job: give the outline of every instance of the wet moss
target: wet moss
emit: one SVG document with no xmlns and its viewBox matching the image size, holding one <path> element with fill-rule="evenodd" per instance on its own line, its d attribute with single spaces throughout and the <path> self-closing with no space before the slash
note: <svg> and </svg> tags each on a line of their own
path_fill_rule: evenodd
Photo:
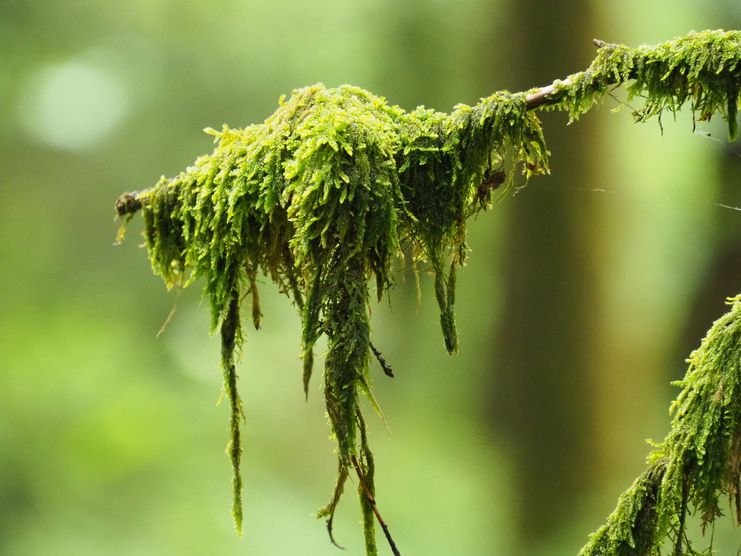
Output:
<svg viewBox="0 0 741 556">
<path fill-rule="evenodd" d="M 466 261 L 466 222 L 532 175 L 548 172 L 548 150 L 535 108 L 566 111 L 574 121 L 618 85 L 625 83 L 632 98 L 645 100 L 634 116 L 641 121 L 688 104 L 699 121 L 720 113 L 728 121 L 729 135 L 735 137 L 741 75 L 741 32 L 704 31 L 648 48 L 602 44 L 590 68 L 546 88 L 522 93 L 497 92 L 473 106 L 457 105 L 449 115 L 421 107 L 408 112 L 362 89 L 346 85 L 331 90 L 320 84 L 296 90 L 265 122 L 239 129 L 208 130 L 217 146 L 176 177 L 162 178 L 152 189 L 122 196 L 116 206 L 120 216 L 142 211 L 151 266 L 169 287 L 183 287 L 203 278 L 213 330 L 221 333 L 225 390 L 231 407 L 229 456 L 234 470 L 234 522 L 241 531 L 240 430 L 243 410 L 237 390 L 237 358 L 242 339 L 241 305 L 249 298 L 254 328 L 260 325 L 258 274 L 267 275 L 296 306 L 302 321 L 303 386 L 306 393 L 313 373 L 313 349 L 322 334 L 329 340 L 323 378 L 327 415 L 337 444 L 338 480 L 329 505 L 321 512 L 332 535 L 332 518 L 349 472 L 358 473 L 367 553 L 375 555 L 373 463 L 359 402 L 365 394 L 374 406 L 369 369 L 371 354 L 378 354 L 371 342 L 370 308 L 373 296 L 379 301 L 393 284 L 393 261 L 410 260 L 413 268 L 432 272 L 445 347 L 451 353 L 459 349 L 454 316 L 456 272 Z M 677 499 L 700 503 L 709 520 L 715 513 L 720 468 L 728 462 L 728 448 L 714 433 L 737 413 L 720 413 L 713 422 L 703 413 L 701 436 L 667 441 L 649 471 L 621 501 L 616 517 L 594 536 L 590 544 L 599 548 L 583 554 L 609 554 L 663 535 L 676 527 Z M 693 482 L 687 496 L 677 496 L 677 477 L 687 478 L 693 468 L 715 478 Z M 692 404 L 709 403 L 707 395 L 698 402 L 686 395 L 676 411 L 677 416 L 692 413 Z M 738 400 L 738 393 L 724 381 L 723 400 Z M 706 440 L 702 453 L 688 449 L 699 437 Z M 704 356 L 692 369 L 710 369 Z M 679 444 L 687 449 L 679 456 L 673 452 Z M 705 452 L 721 459 L 710 464 Z"/>
</svg>

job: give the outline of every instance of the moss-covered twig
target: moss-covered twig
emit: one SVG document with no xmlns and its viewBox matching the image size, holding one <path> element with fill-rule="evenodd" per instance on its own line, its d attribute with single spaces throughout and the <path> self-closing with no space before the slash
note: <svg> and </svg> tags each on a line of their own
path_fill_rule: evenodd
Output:
<svg viewBox="0 0 741 556">
<path fill-rule="evenodd" d="M 388 526 L 382 517 L 376 503 L 375 498 L 366 483 L 366 479 L 356 457 L 353 456 L 352 463 L 358 477 L 360 488 L 362 490 L 362 494 L 366 497 L 367 503 L 371 505 L 373 512 L 380 525 L 394 556 L 400 556 L 400 553 L 391 534 Z"/>
<path fill-rule="evenodd" d="M 264 273 L 295 303 L 302 320 L 303 383 L 306 393 L 312 375 L 314 346 L 322 334 L 329 340 L 324 370 L 324 394 L 331 429 L 337 443 L 339 477 L 330 504 L 323 512 L 331 534 L 332 517 L 352 462 L 360 462 L 364 485 L 373 493 L 373 464 L 360 412 L 361 392 L 371 398 L 368 359 L 374 353 L 388 375 L 390 370 L 371 343 L 369 280 L 374 280 L 379 301 L 392 283 L 392 262 L 406 252 L 416 268 L 427 267 L 433 275 L 445 346 L 450 353 L 458 349 L 454 310 L 457 269 L 466 262 L 466 221 L 509 192 L 517 177 L 548 172 L 548 153 L 537 109 L 562 110 L 575 120 L 618 85 L 624 84 L 632 97 L 646 99 L 634 116 L 640 121 L 689 104 L 698 121 L 719 113 L 727 120 L 730 137 L 735 137 L 741 78 L 741 32 L 705 31 L 654 46 L 630 47 L 599 42 L 597 56 L 588 69 L 545 87 L 519 93 L 497 92 L 473 106 L 457 105 L 449 115 L 420 107 L 409 113 L 362 89 L 345 85 L 332 90 L 319 85 L 296 90 L 264 123 L 240 129 L 207 130 L 217 141 L 216 149 L 173 178 L 163 178 L 151 189 L 122 195 L 116 203 L 117 214 L 127 220 L 138 211 L 144 216 L 144 233 L 153 270 L 171 287 L 181 287 L 203 277 L 211 311 L 212 329 L 221 331 L 224 380 L 231 410 L 229 455 L 234 472 L 234 519 L 241 528 L 240 427 L 242 409 L 237 392 L 236 353 L 241 340 L 240 301 L 251 297 L 253 324 L 258 328 L 261 316 L 256 274 Z M 376 554 L 373 526 L 374 498 L 360 492 L 367 554 Z M 660 466 L 637 486 L 650 497 Z M 670 476 L 669 466 L 659 474 Z"/>
<path fill-rule="evenodd" d="M 688 359 L 689 369 L 684 379 L 677 383 L 683 388 L 671 407 L 673 418 L 671 432 L 649 457 L 649 468 L 620 499 L 616 509 L 608 518 L 607 523 L 592 535 L 589 542 L 580 552 L 580 556 L 629 555 L 659 555 L 668 538 L 673 538 L 672 555 L 697 554 L 686 535 L 686 517 L 690 509 L 700 514 L 703 530 L 721 515 L 719 499 L 727 495 L 733 502 L 731 511 L 735 511 L 737 523 L 740 519 L 741 496 L 739 479 L 741 475 L 741 295 L 730 300 L 731 310 L 714 324 L 701 344 Z"/>
</svg>

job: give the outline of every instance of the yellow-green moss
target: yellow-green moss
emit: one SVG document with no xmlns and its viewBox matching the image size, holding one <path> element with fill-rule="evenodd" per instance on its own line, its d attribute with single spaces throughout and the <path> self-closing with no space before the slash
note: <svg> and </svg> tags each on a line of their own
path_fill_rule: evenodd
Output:
<svg viewBox="0 0 741 556">
<path fill-rule="evenodd" d="M 150 190 L 123 196 L 116 205 L 120 215 L 130 215 L 141 208 L 145 224 L 145 236 L 152 266 L 169 287 L 185 286 L 202 277 L 211 311 L 212 328 L 221 332 L 225 390 L 231 406 L 231 438 L 228 451 L 234 471 L 234 520 L 241 531 L 240 429 L 243 411 L 237 391 L 236 355 L 242 340 L 240 306 L 246 297 L 251 300 L 253 325 L 259 327 L 261 315 L 256 277 L 261 271 L 294 302 L 302 318 L 303 390 L 307 391 L 313 368 L 313 347 L 321 335 L 327 336 L 328 346 L 323 378 L 327 412 L 338 449 L 338 480 L 330 504 L 319 514 L 328 519 L 328 530 L 349 471 L 355 470 L 367 492 L 360 490 L 367 554 L 376 554 L 373 526 L 373 462 L 358 401 L 361 392 L 372 398 L 368 367 L 372 348 L 369 314 L 372 281 L 379 300 L 392 284 L 392 262 L 410 253 L 412 264 L 432 271 L 445 346 L 452 353 L 458 348 L 454 314 L 456 271 L 466 260 L 466 221 L 511 189 L 516 176 L 548 172 L 548 153 L 535 107 L 566 111 L 573 120 L 583 114 L 613 87 L 626 82 L 630 96 L 646 100 L 635 116 L 640 120 L 678 109 L 688 101 L 697 119 L 703 120 L 718 112 L 727 119 L 730 137 L 735 137 L 741 66 L 741 32 L 705 31 L 655 46 L 634 48 L 602 44 L 591 67 L 545 89 L 519 93 L 497 92 L 474 106 L 458 105 L 449 115 L 420 107 L 409 113 L 360 88 L 344 85 L 333 90 L 318 85 L 296 90 L 264 123 L 239 129 L 206 130 L 215 137 L 216 149 L 174 178 L 163 178 Z M 678 509 L 675 476 L 687 476 L 671 467 L 674 456 L 659 457 L 624 500 L 618 524 L 596 534 L 591 545 L 603 547 L 628 546 L 647 531 L 657 538 L 673 527 Z M 716 483 L 699 481 L 683 500 L 701 501 L 711 517 Z M 672 485 L 671 497 L 656 486 L 661 479 Z M 693 464 L 709 470 L 707 460 L 696 457 Z M 705 420 L 707 428 L 719 424 Z"/>
<path fill-rule="evenodd" d="M 490 205 L 502 178 L 487 184 L 491 177 L 508 175 L 517 164 L 528 174 L 548 168 L 539 119 L 527 112 L 524 94 L 497 93 L 474 107 L 459 105 L 451 116 L 421 108 L 408 113 L 359 88 L 348 86 L 330 89 L 317 85 L 295 91 L 265 123 L 241 129 L 208 130 L 217 140 L 216 150 L 173 179 L 162 178 L 154 188 L 139 195 L 145 222 L 145 235 L 153 268 L 169 286 L 186 285 L 201 276 L 205 279 L 214 329 L 221 329 L 226 392 L 232 407 L 230 455 L 234 469 L 234 515 L 238 528 L 241 523 L 239 445 L 241 407 L 236 390 L 235 350 L 240 340 L 239 306 L 246 291 L 252 292 L 253 319 L 258 326 L 257 272 L 265 272 L 301 311 L 303 330 L 304 387 L 307 391 L 313 365 L 313 345 L 323 333 L 329 340 L 323 380 L 327 412 L 337 444 L 341 478 L 355 456 L 360 458 L 364 472 L 372 484 L 371 456 L 367 443 L 358 441 L 359 392 L 369 392 L 368 363 L 370 350 L 369 281 L 372 277 L 379 300 L 391 283 L 391 261 L 408 248 L 417 264 L 427 264 L 434 273 L 445 344 L 450 352 L 458 349 L 453 312 L 456 267 L 465 262 L 465 222 L 470 216 Z M 365 510 L 366 534 L 372 534 L 373 514 Z"/>
<path fill-rule="evenodd" d="M 708 554 L 705 550 L 697 553 L 686 534 L 686 516 L 697 512 L 701 519 L 703 530 L 722 514 L 718 499 L 726 495 L 733 502 L 731 511 L 735 511 L 737 521 L 741 522 L 741 390 L 741 294 L 730 300 L 731 311 L 715 322 L 698 349 L 690 355 L 688 372 L 683 380 L 676 384 L 683 388 L 671 407 L 673 418 L 671 432 L 649 457 L 649 468 L 620 499 L 616 509 L 580 552 L 580 556 L 629 555 L 659 555 L 668 540 L 672 542 L 671 554 Z"/>
</svg>

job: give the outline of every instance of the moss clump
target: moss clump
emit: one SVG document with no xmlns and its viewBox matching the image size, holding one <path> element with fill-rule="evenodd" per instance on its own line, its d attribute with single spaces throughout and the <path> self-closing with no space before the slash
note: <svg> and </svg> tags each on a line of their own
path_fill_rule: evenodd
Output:
<svg viewBox="0 0 741 556">
<path fill-rule="evenodd" d="M 242 339 L 241 304 L 249 298 L 253 324 L 258 329 L 261 317 L 257 284 L 258 272 L 269 276 L 297 307 L 302 321 L 303 386 L 306 393 L 313 372 L 313 347 L 323 334 L 329 343 L 323 376 L 327 414 L 337 445 L 338 479 L 331 501 L 321 512 L 332 535 L 332 519 L 350 471 L 359 477 L 367 554 L 375 554 L 374 513 L 394 550 L 394 545 L 374 503 L 373 462 L 359 402 L 362 392 L 373 402 L 369 370 L 371 352 L 388 369 L 372 343 L 370 322 L 371 282 L 375 283 L 375 297 L 380 300 L 392 283 L 392 263 L 406 253 L 415 271 L 420 267 L 432 271 L 445 346 L 450 353 L 458 349 L 454 313 L 456 270 L 466 262 L 466 221 L 510 190 L 518 169 L 524 177 L 548 171 L 548 153 L 535 107 L 566 111 L 575 120 L 613 87 L 627 82 L 630 96 L 646 98 L 637 120 L 673 112 L 689 101 L 696 118 L 703 120 L 718 112 L 728 120 L 730 137 L 735 137 L 741 75 L 741 32 L 704 31 L 652 47 L 631 47 L 601 44 L 597 57 L 588 69 L 545 88 L 521 93 L 497 92 L 474 106 L 458 105 L 449 115 L 420 107 L 409 113 L 366 91 L 347 85 L 331 90 L 319 85 L 296 90 L 264 123 L 240 129 L 209 130 L 217 144 L 214 151 L 174 178 L 162 178 L 152 189 L 122 196 L 115 205 L 121 217 L 142 210 L 151 265 L 169 287 L 181 287 L 203 277 L 211 311 L 212 328 L 221 333 L 224 382 L 231 409 L 229 454 L 234 473 L 234 520 L 241 531 L 240 427 L 243 413 L 237 390 L 236 360 Z M 677 507 L 662 504 L 656 481 L 672 479 L 677 472 L 657 456 L 651 471 L 637 482 L 619 514 L 621 531 L 667 531 Z M 618 535 L 598 533 L 591 542 L 611 547 L 638 542 Z"/>
<path fill-rule="evenodd" d="M 722 515 L 718 500 L 723 496 L 729 496 L 737 522 L 741 521 L 741 295 L 730 300 L 731 311 L 715 322 L 698 349 L 690 355 L 688 372 L 683 380 L 677 383 L 683 389 L 671 407 L 673 418 L 671 432 L 649 457 L 649 468 L 619 500 L 617 508 L 609 517 L 606 524 L 591 536 L 589 543 L 580 551 L 580 556 L 615 555 L 658 555 L 667 542 L 671 539 L 671 554 L 697 554 L 685 532 L 687 514 L 699 513 L 703 530 Z"/>
<path fill-rule="evenodd" d="M 221 330 L 226 392 L 231 404 L 231 439 L 229 452 L 234 470 L 234 516 L 238 529 L 241 524 L 239 445 L 241 406 L 236 388 L 235 354 L 241 340 L 239 308 L 246 291 L 251 294 L 253 322 L 258 328 L 260 315 L 257 276 L 260 271 L 269 276 L 300 310 L 302 321 L 303 382 L 306 392 L 312 372 L 314 344 L 323 333 L 329 339 L 323 381 L 327 412 L 338 450 L 340 484 L 356 461 L 366 487 L 372 490 L 374 465 L 364 432 L 361 436 L 360 392 L 370 395 L 368 371 L 370 349 L 369 280 L 373 279 L 378 300 L 390 286 L 392 260 L 410 251 L 415 265 L 428 265 L 433 273 L 446 348 L 452 352 L 458 348 L 453 313 L 456 269 L 466 260 L 465 223 L 470 216 L 491 205 L 496 193 L 507 189 L 514 166 L 521 165 L 525 174 L 547 171 L 547 156 L 539 120 L 527 111 L 525 94 L 497 93 L 473 107 L 458 105 L 450 116 L 422 108 L 408 113 L 357 87 L 343 86 L 333 90 L 317 85 L 295 91 L 266 122 L 239 130 L 210 131 L 218 142 L 216 149 L 175 178 L 163 179 L 152 189 L 137 196 L 144 216 L 146 240 L 153 268 L 169 286 L 183 286 L 203 276 L 214 328 Z M 362 494 L 368 554 L 373 554 L 373 511 L 366 497 Z M 323 514 L 330 518 L 339 498 L 338 493 Z"/>
</svg>

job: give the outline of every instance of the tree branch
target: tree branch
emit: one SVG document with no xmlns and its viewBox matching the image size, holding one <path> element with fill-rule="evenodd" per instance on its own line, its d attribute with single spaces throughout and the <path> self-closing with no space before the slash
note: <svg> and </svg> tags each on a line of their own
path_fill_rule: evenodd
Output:
<svg viewBox="0 0 741 556">
<path fill-rule="evenodd" d="M 583 75 L 584 71 L 561 80 L 556 80 L 551 84 L 531 91 L 526 97 L 526 106 L 528 111 L 535 110 L 543 107 L 555 105 L 562 101 L 567 86 L 571 84 L 575 77 Z M 126 192 L 118 198 L 115 203 L 116 212 L 119 217 L 132 216 L 143 207 L 142 196 L 150 190 Z M 599 48 L 608 47 L 612 45 L 598 39 L 593 39 L 593 43 Z M 612 82 L 617 84 L 617 79 Z"/>
<path fill-rule="evenodd" d="M 130 216 L 134 215 L 138 210 L 142 208 L 142 201 L 138 196 L 141 192 L 127 192 L 122 195 L 116 200 L 115 205 L 116 212 L 119 217 Z"/>
<path fill-rule="evenodd" d="M 588 70 L 586 70 L 562 80 L 556 80 L 551 84 L 540 88 L 528 94 L 526 98 L 527 110 L 534 110 L 546 106 L 555 105 L 563 100 L 563 94 L 567 87 L 573 83 L 579 77 L 583 76 Z M 617 46 L 595 38 L 592 42 L 598 49 Z M 608 81 L 612 84 L 618 84 L 618 80 L 613 76 Z M 631 78 L 635 75 L 631 73 Z"/>
<path fill-rule="evenodd" d="M 593 43 L 598 49 L 598 54 L 587 69 L 546 86 L 526 91 L 525 102 L 526 112 L 548 107 L 567 111 L 573 120 L 591 108 L 598 97 L 607 93 L 610 86 L 619 85 L 632 80 L 631 94 L 645 94 L 648 98 L 645 109 L 635 114 L 641 121 L 667 110 L 674 111 L 687 101 L 691 101 L 693 110 L 702 120 L 720 111 L 728 122 L 730 139 L 737 136 L 737 117 L 739 91 L 741 87 L 741 32 L 720 30 L 694 33 L 652 47 L 642 46 L 635 49 L 594 39 Z M 141 209 L 148 190 L 125 193 L 116 200 L 115 208 L 119 217 L 131 216 Z M 501 96 L 517 97 L 504 92 Z"/>
<path fill-rule="evenodd" d="M 379 293 L 391 285 L 392 262 L 402 254 L 399 237 L 409 242 L 415 257 L 431 265 L 446 345 L 454 347 L 455 328 L 453 311 L 456 269 L 465 261 L 465 222 L 493 204 L 495 189 L 511 190 L 511 170 L 520 169 L 525 176 L 548 172 L 548 151 L 540 118 L 528 111 L 540 109 L 561 110 L 575 121 L 617 86 L 625 83 L 628 95 L 646 100 L 633 114 L 638 122 L 690 105 L 696 120 L 706 120 L 718 113 L 727 121 L 730 139 L 736 138 L 741 78 L 741 31 L 702 31 L 653 46 L 630 47 L 595 41 L 599 53 L 587 69 L 546 86 L 518 93 L 496 92 L 473 106 L 457 105 L 450 115 L 422 108 L 408 112 L 350 84 L 331 89 L 319 84 L 297 90 L 262 124 L 216 132 L 218 147 L 172 179 L 162 178 L 153 188 L 124 194 L 115 202 L 116 213 L 126 220 L 145 207 L 145 232 L 150 263 L 168 286 L 182 283 L 182 268 L 190 268 L 194 277 L 207 277 L 213 327 L 221 325 L 225 389 L 232 399 L 232 460 L 235 476 L 233 500 L 235 524 L 240 525 L 239 470 L 239 400 L 236 390 L 233 355 L 240 320 L 236 305 L 243 285 L 252 284 L 258 267 L 284 291 L 292 291 L 301 310 L 305 369 L 311 368 L 311 347 L 323 330 L 321 318 L 326 319 L 338 350 L 325 359 L 325 376 L 333 377 L 324 393 L 344 466 L 352 465 L 359 476 L 367 554 L 375 554 L 374 513 L 395 555 L 399 553 L 373 498 L 373 462 L 355 392 L 369 389 L 366 378 L 367 351 L 349 353 L 370 341 L 367 282 L 374 273 Z M 725 361 L 739 361 L 741 296 L 733 301 L 733 327 L 717 324 L 693 356 L 671 434 L 653 458 L 667 462 L 660 493 L 653 497 L 653 474 L 640 481 L 582 554 L 614 554 L 604 546 L 633 546 L 632 530 L 646 531 L 646 547 L 660 547 L 682 515 L 684 501 L 703 511 L 703 524 L 715 520 L 719 492 L 737 494 L 741 456 L 728 450 L 728 439 L 741 436 L 740 379 L 729 370 L 721 374 L 715 358 L 723 350 Z M 353 455 L 356 442 L 351 412 L 356 410 L 361 439 L 361 462 Z M 681 489 L 681 470 L 697 463 L 687 495 Z M 391 371 L 374 345 L 370 349 L 388 375 Z M 720 396 L 728 406 L 726 415 L 716 410 Z M 715 454 L 710 464 L 696 454 Z M 331 516 L 337 501 L 333 498 L 328 507 Z M 649 518 L 637 514 L 644 505 Z"/>
</svg>

